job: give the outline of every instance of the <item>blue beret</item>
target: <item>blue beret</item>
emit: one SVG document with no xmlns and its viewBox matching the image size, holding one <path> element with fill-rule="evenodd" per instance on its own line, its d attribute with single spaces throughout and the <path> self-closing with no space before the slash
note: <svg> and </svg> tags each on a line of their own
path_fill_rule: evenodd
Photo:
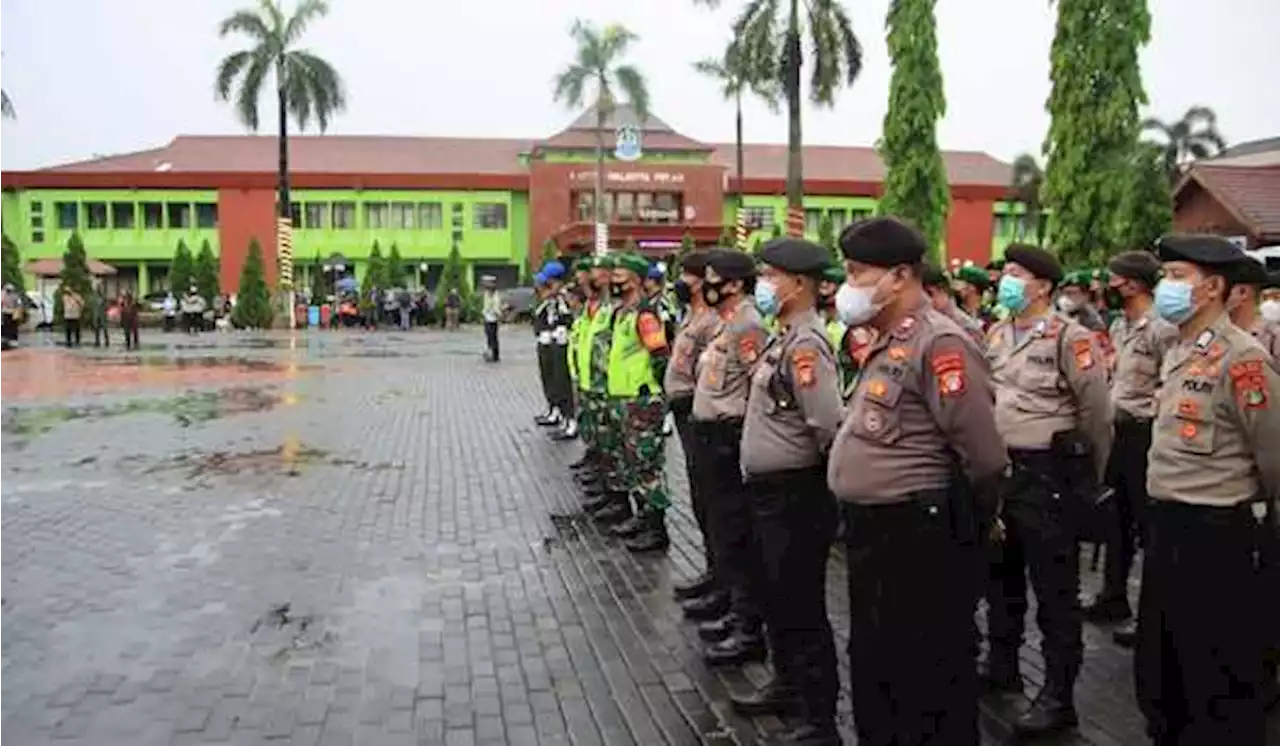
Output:
<svg viewBox="0 0 1280 746">
<path fill-rule="evenodd" d="M 544 274 L 540 272 L 534 275 L 534 282 L 535 286 L 540 287 L 546 284 L 547 278 Z"/>
<path fill-rule="evenodd" d="M 647 275 L 648 279 L 660 280 L 664 278 L 664 274 L 661 268 L 659 268 L 656 264 L 650 266 Z"/>
<path fill-rule="evenodd" d="M 551 260 L 544 265 L 541 272 L 545 278 L 552 279 L 558 279 L 564 276 L 566 270 L 562 263 L 555 260 Z"/>
</svg>

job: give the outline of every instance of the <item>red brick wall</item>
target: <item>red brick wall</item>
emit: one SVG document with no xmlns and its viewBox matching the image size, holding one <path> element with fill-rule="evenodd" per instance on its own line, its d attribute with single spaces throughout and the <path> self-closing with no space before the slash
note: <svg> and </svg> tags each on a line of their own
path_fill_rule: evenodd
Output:
<svg viewBox="0 0 1280 746">
<path fill-rule="evenodd" d="M 949 266 L 952 260 L 959 259 L 962 263 L 968 260 L 981 267 L 990 261 L 993 229 L 993 200 L 986 199 L 957 198 L 953 196 L 946 227 L 947 262 Z"/>
<path fill-rule="evenodd" d="M 1248 235 L 1249 229 L 1242 224 L 1209 193 L 1193 181 L 1186 186 L 1175 208 L 1174 221 L 1174 229 L 1181 232 L 1194 232 L 1215 233 L 1228 236 Z M 1254 236 L 1249 235 L 1249 249 L 1254 248 L 1256 241 Z"/>
<path fill-rule="evenodd" d="M 218 190 L 218 208 L 220 255 L 220 281 L 223 292 L 237 293 L 240 275 L 247 254 L 250 240 L 256 238 L 261 246 L 268 284 L 274 286 L 277 273 L 275 238 L 275 223 L 276 195 L 273 189 L 252 189 L 224 188 Z"/>
<path fill-rule="evenodd" d="M 629 164 L 611 163 L 606 165 L 606 191 L 679 191 L 683 196 L 683 205 L 694 209 L 693 224 L 721 223 L 723 219 L 723 168 L 719 166 L 679 164 Z M 545 240 L 576 219 L 572 211 L 571 192 L 593 189 L 594 182 L 591 177 L 576 179 L 575 174 L 594 174 L 594 163 L 558 163 L 536 162 L 530 166 L 530 251 L 537 254 Z M 621 183 L 608 181 L 608 173 L 630 174 L 634 173 L 680 175 L 682 183 L 632 181 Z M 610 228 L 611 239 L 624 240 L 626 232 L 625 226 L 616 225 Z"/>
</svg>

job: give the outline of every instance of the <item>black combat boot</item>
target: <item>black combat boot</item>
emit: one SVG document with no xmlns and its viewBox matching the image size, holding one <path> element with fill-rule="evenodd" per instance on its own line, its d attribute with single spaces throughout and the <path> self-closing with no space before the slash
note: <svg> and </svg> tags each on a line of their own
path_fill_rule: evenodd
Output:
<svg viewBox="0 0 1280 746">
<path fill-rule="evenodd" d="M 555 407 L 549 405 L 547 411 L 534 417 L 534 422 L 540 426 L 547 426 L 556 422 L 556 412 Z"/>
<path fill-rule="evenodd" d="M 760 746 L 842 746 L 842 740 L 833 722 L 823 723 L 810 722 L 806 720 L 798 723 L 776 736 L 759 741 Z"/>
<path fill-rule="evenodd" d="M 664 551 L 668 549 L 670 542 L 665 523 L 665 510 L 652 510 L 645 516 L 643 528 L 639 533 L 625 542 L 628 550 L 639 553 Z"/>
<path fill-rule="evenodd" d="M 1010 693 L 1020 693 L 1024 690 L 1018 669 L 1017 653 L 992 648 L 985 662 L 978 667 L 978 678 L 982 691 L 995 694 Z"/>
<path fill-rule="evenodd" d="M 645 531 L 647 527 L 647 516 L 644 514 L 637 514 L 626 520 L 609 528 L 608 533 L 612 536 L 624 539 L 629 539 Z"/>
<path fill-rule="evenodd" d="M 592 517 L 605 526 L 611 526 L 622 522 L 632 517 L 633 513 L 629 499 L 624 495 L 619 499 L 615 499 L 612 505 L 592 513 Z"/>
<path fill-rule="evenodd" d="M 723 590 L 718 590 L 709 594 L 683 603 L 682 610 L 685 617 L 689 619 L 701 621 L 719 619 L 729 612 L 730 598 L 728 592 Z"/>
<path fill-rule="evenodd" d="M 1044 687 L 1028 709 L 1015 720 L 1013 727 L 1015 735 L 1026 738 L 1052 733 L 1075 727 L 1078 723 L 1078 717 L 1074 705 L 1071 685 L 1066 683 L 1067 677 L 1049 674 Z"/>
<path fill-rule="evenodd" d="M 605 492 L 591 497 L 584 501 L 583 505 L 583 509 L 589 513 L 593 513 L 615 504 L 618 500 L 618 494 Z"/>
<path fill-rule="evenodd" d="M 673 587 L 673 595 L 676 600 L 682 601 L 703 596 L 715 589 L 715 578 L 709 571 L 705 571 L 687 583 L 678 584 Z"/>
<path fill-rule="evenodd" d="M 1132 649 L 1136 644 L 1138 633 L 1138 627 L 1136 619 L 1132 619 L 1114 630 L 1112 636 L 1113 642 L 1118 646 L 1125 649 Z"/>
<path fill-rule="evenodd" d="M 784 714 L 796 711 L 802 707 L 802 701 L 797 688 L 784 682 L 781 676 L 775 674 L 764 687 L 747 695 L 730 695 L 730 701 L 733 708 L 739 715 L 750 716 Z"/>
<path fill-rule="evenodd" d="M 1101 594 L 1086 602 L 1082 607 L 1083 618 L 1087 621 L 1101 624 L 1122 622 L 1132 618 L 1132 613 L 1127 598 L 1121 596 Z"/>
<path fill-rule="evenodd" d="M 725 639 L 707 646 L 703 654 L 704 662 L 709 666 L 737 666 L 753 661 L 764 661 L 768 656 L 768 650 L 761 623 L 748 620 L 739 624 L 738 628 Z"/>
<path fill-rule="evenodd" d="M 718 619 L 701 623 L 698 627 L 698 635 L 704 642 L 716 642 L 724 639 L 740 626 L 742 620 L 736 613 L 731 612 Z"/>
</svg>

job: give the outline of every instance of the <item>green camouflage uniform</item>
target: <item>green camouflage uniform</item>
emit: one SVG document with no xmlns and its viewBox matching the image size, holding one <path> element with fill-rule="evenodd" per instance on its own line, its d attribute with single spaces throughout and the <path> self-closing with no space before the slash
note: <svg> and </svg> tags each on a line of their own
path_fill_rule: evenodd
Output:
<svg viewBox="0 0 1280 746">
<path fill-rule="evenodd" d="M 663 430 L 667 404 L 659 386 L 668 356 L 651 354 L 641 346 L 639 351 L 621 344 L 639 340 L 636 328 L 641 313 L 652 313 L 661 321 L 660 309 L 644 299 L 634 308 L 620 308 L 615 313 L 613 339 L 620 355 L 645 355 L 653 377 L 653 384 L 644 388 L 637 397 L 613 397 L 621 430 L 619 455 L 621 481 L 638 510 L 664 511 L 669 505 L 669 495 L 665 480 L 665 441 Z M 632 325 L 629 330 L 622 325 Z"/>
</svg>

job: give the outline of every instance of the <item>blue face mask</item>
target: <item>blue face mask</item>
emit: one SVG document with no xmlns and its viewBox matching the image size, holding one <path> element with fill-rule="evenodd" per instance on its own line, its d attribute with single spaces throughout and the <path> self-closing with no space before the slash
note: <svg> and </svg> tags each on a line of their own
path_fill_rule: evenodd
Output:
<svg viewBox="0 0 1280 746">
<path fill-rule="evenodd" d="M 1192 297 L 1193 288 L 1191 283 L 1179 280 L 1163 279 L 1156 285 L 1154 296 L 1154 301 L 1157 312 L 1161 318 L 1175 325 L 1180 325 L 1189 319 L 1194 313 L 1194 307 Z"/>
<path fill-rule="evenodd" d="M 767 316 L 776 316 L 780 310 L 780 303 L 775 289 L 771 283 L 762 280 L 758 280 L 755 286 L 754 293 L 754 297 L 757 307 L 761 313 Z"/>
<path fill-rule="evenodd" d="M 1020 313 L 1027 307 L 1028 303 L 1026 292 L 1027 283 L 1024 279 L 1010 275 L 1004 275 L 999 281 L 997 293 L 997 303 L 1003 307 L 1014 313 Z"/>
</svg>

